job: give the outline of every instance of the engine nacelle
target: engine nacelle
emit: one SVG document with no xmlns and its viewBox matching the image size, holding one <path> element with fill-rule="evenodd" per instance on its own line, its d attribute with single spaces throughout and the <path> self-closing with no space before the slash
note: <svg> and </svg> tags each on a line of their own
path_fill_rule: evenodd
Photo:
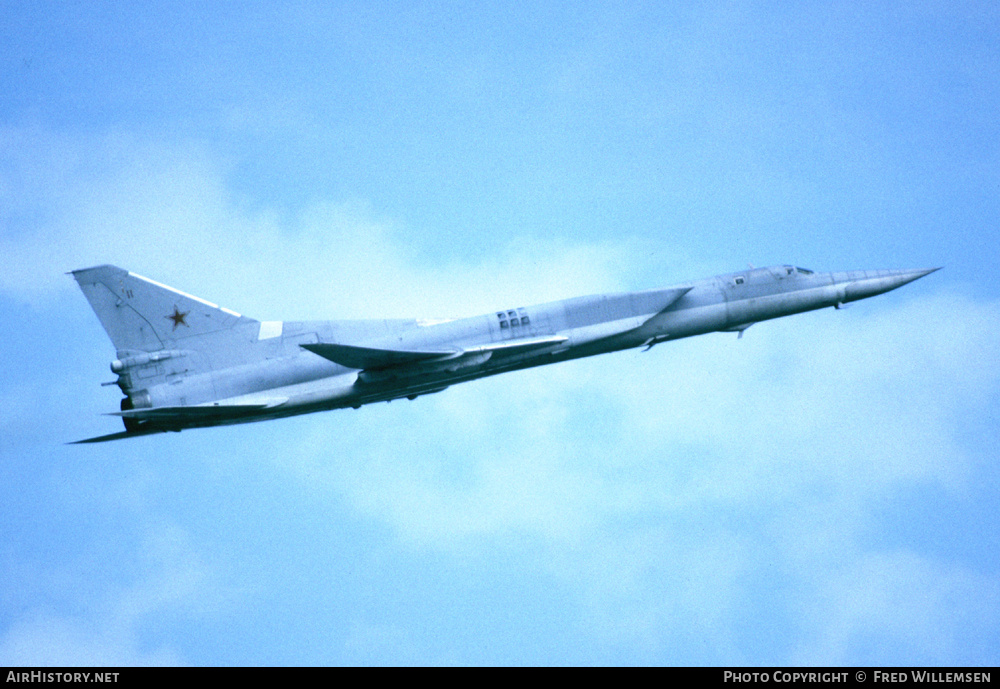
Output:
<svg viewBox="0 0 1000 689">
<path fill-rule="evenodd" d="M 121 399 L 120 406 L 120 411 L 126 411 L 138 408 L 147 408 L 152 406 L 151 399 L 148 391 L 143 390 Z M 140 429 L 142 422 L 136 419 L 126 417 L 122 417 L 126 431 L 136 431 Z"/>
</svg>

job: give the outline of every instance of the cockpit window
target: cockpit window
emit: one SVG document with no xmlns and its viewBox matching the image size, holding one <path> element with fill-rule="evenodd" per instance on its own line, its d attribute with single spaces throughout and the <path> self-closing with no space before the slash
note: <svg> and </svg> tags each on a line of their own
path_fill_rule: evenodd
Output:
<svg viewBox="0 0 1000 689">
<path fill-rule="evenodd" d="M 806 275 L 810 275 L 814 274 L 814 271 L 806 269 L 800 267 L 796 267 L 796 270 L 800 273 Z"/>
</svg>

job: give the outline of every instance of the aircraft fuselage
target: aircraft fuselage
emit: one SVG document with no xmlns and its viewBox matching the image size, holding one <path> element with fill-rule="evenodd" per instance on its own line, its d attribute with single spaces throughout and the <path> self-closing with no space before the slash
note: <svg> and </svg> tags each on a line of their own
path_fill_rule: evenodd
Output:
<svg viewBox="0 0 1000 689">
<path fill-rule="evenodd" d="M 887 292 L 932 272 L 891 270 L 818 273 L 788 266 L 751 269 L 656 290 L 587 296 L 530 306 L 504 305 L 503 309 L 479 316 L 445 321 L 399 320 L 263 322 L 250 319 L 120 269 L 106 266 L 73 272 L 117 346 L 119 358 L 111 364 L 125 397 L 121 413 L 128 431 L 96 440 L 160 431 L 248 422 L 429 394 L 461 382 L 515 370 L 720 331 L 739 332 L 757 322 L 854 301 Z M 142 317 L 114 329 L 117 320 L 134 312 Z M 121 288 L 110 285 L 117 276 L 109 271 L 124 273 Z"/>
</svg>

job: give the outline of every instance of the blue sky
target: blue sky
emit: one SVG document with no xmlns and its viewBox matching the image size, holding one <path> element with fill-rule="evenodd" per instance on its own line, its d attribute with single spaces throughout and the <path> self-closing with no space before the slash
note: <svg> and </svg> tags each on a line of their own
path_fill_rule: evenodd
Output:
<svg viewBox="0 0 1000 689">
<path fill-rule="evenodd" d="M 994 664 L 1000 647 L 1000 540 L 997 533 L 1000 357 L 996 223 L 1000 209 L 1000 14 L 993 3 L 718 3 L 706 8 L 664 4 L 298 3 L 38 3 L 0 3 L 0 318 L 6 324 L 0 393 L 0 664 Z M 259 319 L 467 315 L 595 292 L 659 287 L 742 267 L 788 262 L 820 270 L 946 266 L 945 270 L 876 300 L 757 325 L 741 339 L 721 334 L 486 379 L 407 403 L 82 447 L 63 443 L 116 430 L 117 388 L 103 386 L 114 351 L 66 270 L 111 262 Z"/>
</svg>

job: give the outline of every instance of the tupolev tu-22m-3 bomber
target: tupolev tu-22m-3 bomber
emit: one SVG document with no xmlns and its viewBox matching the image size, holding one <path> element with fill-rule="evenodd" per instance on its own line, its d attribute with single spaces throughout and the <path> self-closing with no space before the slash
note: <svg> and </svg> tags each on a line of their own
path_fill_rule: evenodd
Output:
<svg viewBox="0 0 1000 689">
<path fill-rule="evenodd" d="M 742 333 L 756 322 L 847 303 L 888 292 L 937 270 L 887 270 L 820 273 L 788 265 L 750 269 L 660 289 L 586 296 L 532 306 L 507 306 L 481 316 L 450 320 L 410 320 L 259 321 L 117 267 L 105 265 L 71 272 L 118 351 L 110 367 L 124 396 L 115 415 L 122 418 L 126 430 L 77 442 L 90 443 L 193 428 L 243 423 L 419 396 L 442 391 L 450 385 L 511 371 L 668 341 L 713 332 Z"/>
</svg>

